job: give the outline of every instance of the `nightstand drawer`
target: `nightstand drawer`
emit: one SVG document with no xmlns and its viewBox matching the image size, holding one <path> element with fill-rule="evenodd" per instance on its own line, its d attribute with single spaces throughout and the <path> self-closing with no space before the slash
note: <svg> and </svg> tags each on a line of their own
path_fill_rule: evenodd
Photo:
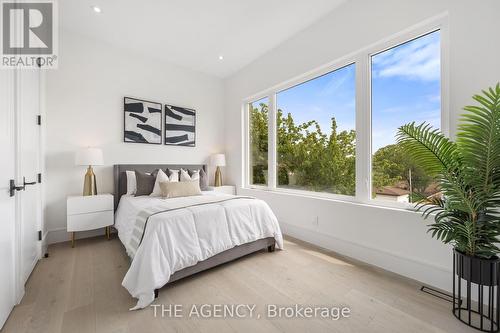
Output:
<svg viewBox="0 0 500 333">
<path fill-rule="evenodd" d="M 236 191 L 235 186 L 231 185 L 222 185 L 224 186 L 213 187 L 213 190 L 216 192 L 226 194 L 235 195 L 236 193 Z"/>
<path fill-rule="evenodd" d="M 87 213 L 91 213 L 103 211 L 113 210 L 113 196 L 109 194 L 102 194 L 104 195 L 86 196 L 82 196 L 68 197 L 67 202 L 67 214 L 70 215 Z"/>
<path fill-rule="evenodd" d="M 80 214 L 72 215 L 68 215 L 67 220 L 67 231 L 70 232 L 83 231 L 96 229 L 105 227 L 113 224 L 113 210 L 107 210 L 109 211 L 104 211 L 92 213 Z"/>
</svg>

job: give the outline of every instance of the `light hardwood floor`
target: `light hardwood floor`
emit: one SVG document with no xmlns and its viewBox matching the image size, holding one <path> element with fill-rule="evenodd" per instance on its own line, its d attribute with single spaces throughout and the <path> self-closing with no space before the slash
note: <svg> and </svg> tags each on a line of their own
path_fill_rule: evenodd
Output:
<svg viewBox="0 0 500 333">
<path fill-rule="evenodd" d="M 78 241 L 74 249 L 68 242 L 49 246 L 50 257 L 40 260 L 26 286 L 26 293 L 20 305 L 16 306 L 2 332 L 49 332 L 142 332 L 312 332 L 473 332 L 452 316 L 449 303 L 421 292 L 418 284 L 402 277 L 347 260 L 288 237 L 285 243 L 286 250 L 269 253 L 263 251 L 175 283 L 162 289 L 159 297 L 153 304 L 182 304 L 184 318 L 154 317 L 153 307 L 131 312 L 127 310 L 136 303 L 120 284 L 128 266 L 128 260 L 120 241 L 114 237 L 110 242 L 101 237 Z M 270 319 L 265 316 L 266 304 L 294 305 L 299 304 L 330 306 L 350 306 L 352 316 L 335 321 L 328 319 Z M 256 312 L 263 315 L 258 319 L 216 319 L 188 318 L 192 304 L 213 304 L 256 304 Z"/>
</svg>

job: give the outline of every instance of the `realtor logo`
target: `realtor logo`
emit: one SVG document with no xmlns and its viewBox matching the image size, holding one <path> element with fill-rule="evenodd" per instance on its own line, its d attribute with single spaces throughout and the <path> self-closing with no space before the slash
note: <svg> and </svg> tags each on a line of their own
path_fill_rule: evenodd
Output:
<svg viewBox="0 0 500 333">
<path fill-rule="evenodd" d="M 32 67 L 55 68 L 57 63 L 57 57 L 56 53 L 57 47 L 57 30 L 56 3 L 53 1 L 14 1 L 2 0 L 1 4 L 2 30 L 1 36 L 2 40 L 2 52 L 1 67 L 6 68 Z"/>
</svg>

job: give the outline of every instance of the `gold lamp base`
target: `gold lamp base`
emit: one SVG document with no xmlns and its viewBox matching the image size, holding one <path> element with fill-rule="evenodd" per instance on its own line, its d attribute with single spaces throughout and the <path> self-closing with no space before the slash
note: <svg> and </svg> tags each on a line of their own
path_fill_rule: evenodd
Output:
<svg viewBox="0 0 500 333">
<path fill-rule="evenodd" d="M 222 186 L 222 174 L 219 166 L 217 166 L 215 174 L 215 181 L 214 186 L 217 187 Z"/>
<path fill-rule="evenodd" d="M 96 180 L 95 175 L 91 166 L 89 166 L 85 175 L 83 191 L 83 196 L 86 196 L 97 195 L 97 191 Z"/>
</svg>

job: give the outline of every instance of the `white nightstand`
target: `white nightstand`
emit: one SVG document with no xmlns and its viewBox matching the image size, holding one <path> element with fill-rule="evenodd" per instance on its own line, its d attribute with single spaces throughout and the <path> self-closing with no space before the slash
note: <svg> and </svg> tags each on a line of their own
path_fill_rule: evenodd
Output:
<svg viewBox="0 0 500 333">
<path fill-rule="evenodd" d="M 236 189 L 234 185 L 222 185 L 224 186 L 212 187 L 215 192 L 227 194 L 234 195 L 236 194 Z"/>
<path fill-rule="evenodd" d="M 67 231 L 72 233 L 72 247 L 74 247 L 75 236 L 75 232 L 82 231 L 92 230 L 100 228 L 106 228 L 106 236 L 109 240 L 110 228 L 108 227 L 114 224 L 114 214 L 113 195 L 109 194 L 99 194 L 101 195 L 83 196 L 71 196 L 67 198 Z"/>
</svg>

